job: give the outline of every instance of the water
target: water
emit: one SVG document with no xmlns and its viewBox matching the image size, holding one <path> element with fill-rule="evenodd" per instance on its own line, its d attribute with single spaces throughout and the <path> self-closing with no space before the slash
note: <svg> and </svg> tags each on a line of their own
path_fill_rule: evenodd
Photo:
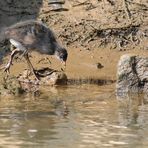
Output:
<svg viewBox="0 0 148 148">
<path fill-rule="evenodd" d="M 8 98 L 0 98 L 0 147 L 9 148 L 41 148 L 39 147 L 46 148 L 102 148 L 148 148 L 148 110 L 147 97 L 143 95 L 138 95 L 128 96 L 124 99 L 115 96 L 113 86 L 81 85 L 73 85 L 75 86 L 70 86 L 46 88 L 42 89 L 40 95 L 36 94 L 30 94 L 25 96 Z"/>
</svg>

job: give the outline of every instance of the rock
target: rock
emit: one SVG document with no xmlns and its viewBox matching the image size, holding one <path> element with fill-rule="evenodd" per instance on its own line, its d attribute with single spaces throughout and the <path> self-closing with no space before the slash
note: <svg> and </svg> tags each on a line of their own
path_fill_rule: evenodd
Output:
<svg viewBox="0 0 148 148">
<path fill-rule="evenodd" d="M 67 76 L 62 72 L 53 72 L 52 74 L 42 78 L 39 84 L 42 85 L 55 85 L 66 84 L 67 80 Z"/>
<path fill-rule="evenodd" d="M 146 58 L 138 56 L 127 55 L 123 55 L 120 59 L 118 64 L 117 75 L 117 82 L 116 87 L 118 96 L 121 93 L 136 92 L 140 92 L 142 91 L 147 92 L 148 90 L 148 58 Z"/>
<path fill-rule="evenodd" d="M 98 69 L 100 69 L 104 67 L 101 63 L 97 62 L 99 63 L 96 63 L 97 70 Z"/>
<path fill-rule="evenodd" d="M 27 70 L 23 71 L 23 73 L 18 76 L 18 80 L 21 82 L 29 83 L 37 85 L 55 85 L 66 84 L 67 82 L 67 77 L 65 73 L 61 71 L 57 71 L 49 68 L 44 68 L 37 70 L 38 76 L 39 74 L 40 81 L 38 81 L 34 78 L 35 77 L 31 75 L 30 71 Z"/>
<path fill-rule="evenodd" d="M 3 80 L 0 85 L 0 95 L 4 96 L 17 95 L 23 94 L 25 92 L 20 83 L 16 77 L 8 77 L 7 79 L 3 79 Z"/>
<path fill-rule="evenodd" d="M 66 2 L 63 0 L 48 0 L 49 2 L 48 1 L 49 6 L 53 7 L 51 9 L 51 11 L 68 11 L 68 9 L 67 8 L 63 8 L 63 4 Z"/>
<path fill-rule="evenodd" d="M 26 93 L 34 93 L 39 91 L 39 86 L 46 85 L 50 86 L 57 85 L 67 84 L 67 77 L 65 73 L 60 71 L 58 71 L 48 68 L 43 68 L 39 70 L 37 70 L 37 71 L 39 75 L 40 79 L 40 81 L 37 81 L 34 76 L 34 74 L 33 76 L 29 70 L 24 70 L 18 77 L 12 76 L 6 77 L 8 78 L 3 78 L 3 80 L 1 80 L 0 87 L 0 95 L 7 97 L 9 96 L 13 96 L 20 95 Z"/>
<path fill-rule="evenodd" d="M 47 0 L 49 1 L 48 4 L 64 4 L 65 2 L 65 0 Z"/>
</svg>

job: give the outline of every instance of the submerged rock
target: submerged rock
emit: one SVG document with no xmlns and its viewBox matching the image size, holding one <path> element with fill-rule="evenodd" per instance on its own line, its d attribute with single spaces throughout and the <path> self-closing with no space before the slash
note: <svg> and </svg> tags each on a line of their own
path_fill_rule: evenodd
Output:
<svg viewBox="0 0 148 148">
<path fill-rule="evenodd" d="M 140 91 L 148 92 L 148 58 L 141 57 L 139 56 L 123 55 L 120 59 L 118 64 L 117 77 L 117 82 L 116 86 L 117 90 L 117 94 L 131 92 L 142 92 Z"/>
</svg>

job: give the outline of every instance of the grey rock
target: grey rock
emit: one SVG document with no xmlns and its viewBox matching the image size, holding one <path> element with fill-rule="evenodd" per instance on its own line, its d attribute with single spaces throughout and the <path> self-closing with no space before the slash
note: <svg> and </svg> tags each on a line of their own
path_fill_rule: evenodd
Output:
<svg viewBox="0 0 148 148">
<path fill-rule="evenodd" d="M 118 64 L 117 75 L 117 85 L 116 83 L 117 94 L 119 95 L 123 93 L 134 92 L 148 92 L 148 58 L 144 57 L 128 55 L 123 55 L 120 59 Z"/>
<path fill-rule="evenodd" d="M 66 2 L 63 0 L 49 0 L 48 4 L 52 7 L 51 11 L 68 11 L 68 9 L 67 8 L 63 8 L 63 4 Z"/>
<path fill-rule="evenodd" d="M 49 0 L 48 4 L 64 4 L 65 2 L 65 0 Z"/>
</svg>

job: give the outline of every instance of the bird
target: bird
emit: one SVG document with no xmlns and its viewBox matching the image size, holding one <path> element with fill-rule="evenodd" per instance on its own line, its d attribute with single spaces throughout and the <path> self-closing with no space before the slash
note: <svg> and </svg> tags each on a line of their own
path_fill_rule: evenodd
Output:
<svg viewBox="0 0 148 148">
<path fill-rule="evenodd" d="M 42 22 L 41 21 L 33 20 L 28 20 L 20 22 L 19 22 L 8 27 L 2 29 L 2 30 L 0 34 L 0 41 L 9 40 L 10 42 L 15 48 L 11 53 L 8 63 L 3 67 L 5 72 L 9 73 L 12 63 L 13 59 L 16 54 L 22 55 L 26 60 L 29 67 L 32 73 L 33 73 L 37 80 L 39 80 L 39 77 L 31 62 L 30 61 L 28 53 L 32 51 L 35 51 L 41 54 L 52 55 L 53 55 L 58 59 L 66 66 L 66 61 L 68 56 L 68 52 L 67 51 L 64 47 L 60 45 L 53 31 Z"/>
</svg>

